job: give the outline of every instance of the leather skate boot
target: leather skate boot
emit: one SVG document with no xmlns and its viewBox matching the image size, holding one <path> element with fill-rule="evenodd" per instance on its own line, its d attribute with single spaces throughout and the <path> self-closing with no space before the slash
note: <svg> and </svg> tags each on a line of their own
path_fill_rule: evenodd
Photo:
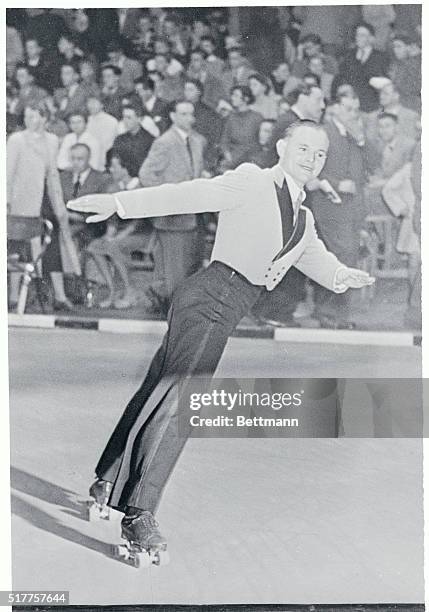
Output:
<svg viewBox="0 0 429 612">
<path fill-rule="evenodd" d="M 158 524 L 151 512 L 129 507 L 126 514 L 123 518 L 121 523 L 122 529 L 122 537 L 127 540 L 130 544 L 148 552 L 161 551 L 165 551 L 167 547 L 167 541 L 161 534 L 158 528 Z"/>
<path fill-rule="evenodd" d="M 88 502 L 88 520 L 104 519 L 108 520 L 110 516 L 110 511 L 107 505 L 113 486 L 111 482 L 106 481 L 102 479 L 98 479 L 90 486 L 89 493 L 93 500 L 94 501 Z"/>
</svg>

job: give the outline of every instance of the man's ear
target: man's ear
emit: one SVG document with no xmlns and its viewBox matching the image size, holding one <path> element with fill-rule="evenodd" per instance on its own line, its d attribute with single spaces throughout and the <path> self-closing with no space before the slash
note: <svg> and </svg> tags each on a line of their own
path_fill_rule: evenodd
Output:
<svg viewBox="0 0 429 612">
<path fill-rule="evenodd" d="M 285 150 L 286 146 L 286 141 L 285 139 L 281 139 L 277 141 L 276 146 L 276 150 L 278 154 L 279 158 L 281 158 Z"/>
</svg>

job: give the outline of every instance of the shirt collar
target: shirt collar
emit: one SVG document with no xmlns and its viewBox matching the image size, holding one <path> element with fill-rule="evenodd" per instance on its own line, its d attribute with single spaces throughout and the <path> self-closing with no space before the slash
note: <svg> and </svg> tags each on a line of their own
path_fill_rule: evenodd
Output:
<svg viewBox="0 0 429 612">
<path fill-rule="evenodd" d="M 174 128 L 179 134 L 181 138 L 185 143 L 188 138 L 189 136 L 189 134 L 180 128 L 176 126 L 174 126 Z"/>
<path fill-rule="evenodd" d="M 300 187 L 290 175 L 283 170 L 279 164 L 274 167 L 274 179 L 276 183 L 281 189 L 283 185 L 285 179 L 286 181 L 294 208 L 299 198 L 301 199 L 301 203 L 305 200 L 306 196 L 306 192 Z"/>
<path fill-rule="evenodd" d="M 91 168 L 86 168 L 88 169 L 79 174 L 75 173 L 73 173 L 73 183 L 74 183 L 79 179 L 80 186 L 81 185 L 83 185 L 87 179 L 89 174 L 91 170 Z"/>
</svg>

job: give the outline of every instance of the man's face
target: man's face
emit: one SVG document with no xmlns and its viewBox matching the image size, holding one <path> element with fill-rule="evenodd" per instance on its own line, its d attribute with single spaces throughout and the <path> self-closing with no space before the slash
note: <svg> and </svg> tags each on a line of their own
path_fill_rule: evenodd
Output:
<svg viewBox="0 0 429 612">
<path fill-rule="evenodd" d="M 95 73 L 93 65 L 89 62 L 82 62 L 80 65 L 80 74 L 83 80 L 91 80 L 95 77 Z"/>
<path fill-rule="evenodd" d="M 102 111 L 103 107 L 101 101 L 96 98 L 90 97 L 87 101 L 87 108 L 90 115 L 95 115 L 100 112 Z"/>
<path fill-rule="evenodd" d="M 192 53 L 191 55 L 190 64 L 190 68 L 194 71 L 198 72 L 202 70 L 204 65 L 204 58 L 198 53 Z"/>
<path fill-rule="evenodd" d="M 37 41 L 29 39 L 30 40 L 27 40 L 25 44 L 26 52 L 29 58 L 34 58 L 39 56 L 42 50 Z"/>
<path fill-rule="evenodd" d="M 321 76 L 324 68 L 322 59 L 320 57 L 316 56 L 312 57 L 309 63 L 309 70 L 314 74 Z"/>
<path fill-rule="evenodd" d="M 188 102 L 183 102 L 178 104 L 175 111 L 170 114 L 173 124 L 177 127 L 187 132 L 191 130 L 195 120 L 194 115 L 194 109 L 193 105 Z"/>
<path fill-rule="evenodd" d="M 327 136 L 324 130 L 315 128 L 310 126 L 302 126 L 296 128 L 289 137 L 280 140 L 277 144 L 277 151 L 280 157 L 279 163 L 283 170 L 287 173 L 295 180 L 298 185 L 303 186 L 309 181 L 317 177 L 320 173 L 325 163 L 328 151 L 329 141 Z"/>
<path fill-rule="evenodd" d="M 120 181 L 124 179 L 126 175 L 126 171 L 122 166 L 119 158 L 112 156 L 110 165 L 109 167 L 109 171 L 114 181 Z"/>
<path fill-rule="evenodd" d="M 139 22 L 139 31 L 143 34 L 147 32 L 151 29 L 151 21 L 149 17 L 140 17 Z"/>
<path fill-rule="evenodd" d="M 381 140 L 386 144 L 391 142 L 396 137 L 397 133 L 397 123 L 391 117 L 387 117 L 379 119 L 378 124 L 378 134 Z"/>
<path fill-rule="evenodd" d="M 123 118 L 124 125 L 127 132 L 136 131 L 139 127 L 139 119 L 136 113 L 133 109 L 124 109 L 122 114 Z"/>
<path fill-rule="evenodd" d="M 202 40 L 200 45 L 203 51 L 208 55 L 212 55 L 214 51 L 214 47 L 211 41 L 207 39 L 203 40 Z"/>
<path fill-rule="evenodd" d="M 270 143 L 273 132 L 273 125 L 272 123 L 267 121 L 263 121 L 260 126 L 259 131 L 258 139 L 261 146 L 265 146 L 269 143 Z"/>
<path fill-rule="evenodd" d="M 290 71 L 289 67 L 287 63 L 282 63 L 274 70 L 273 74 L 279 83 L 285 82 L 289 79 L 290 75 Z"/>
<path fill-rule="evenodd" d="M 312 57 L 318 53 L 320 53 L 320 47 L 318 44 L 311 41 L 308 41 L 304 43 L 303 47 L 303 51 L 304 55 L 308 58 Z"/>
<path fill-rule="evenodd" d="M 60 53 L 64 55 L 69 54 L 71 54 L 74 50 L 74 44 L 65 37 L 60 37 L 59 41 L 58 42 L 58 49 Z"/>
<path fill-rule="evenodd" d="M 407 58 L 409 54 L 409 49 L 405 42 L 401 40 L 394 40 L 392 44 L 392 49 L 396 59 L 399 60 L 403 60 Z"/>
<path fill-rule="evenodd" d="M 359 49 L 363 49 L 371 45 L 372 41 L 372 37 L 371 33 L 366 27 L 361 26 L 357 28 L 355 35 L 355 41 L 356 45 Z"/>
<path fill-rule="evenodd" d="M 102 73 L 102 77 L 103 85 L 106 87 L 114 89 L 118 86 L 119 77 L 116 75 L 112 69 L 105 69 Z"/>
<path fill-rule="evenodd" d="M 313 120 L 317 122 L 319 121 L 325 108 L 325 104 L 322 90 L 318 87 L 312 87 L 309 96 L 304 95 L 300 96 L 300 102 L 302 98 L 304 105 L 305 112 L 306 114 L 306 118 Z"/>
<path fill-rule="evenodd" d="M 85 171 L 89 168 L 89 154 L 87 148 L 82 146 L 77 147 L 72 149 L 70 154 L 72 171 L 77 174 L 79 174 Z"/>
<path fill-rule="evenodd" d="M 86 126 L 86 122 L 84 117 L 80 115 L 74 115 L 70 117 L 69 124 L 70 128 L 72 132 L 79 136 L 85 131 Z"/>
<path fill-rule="evenodd" d="M 259 80 L 254 78 L 250 78 L 249 81 L 249 86 L 252 93 L 255 98 L 265 93 L 265 87 Z"/>
<path fill-rule="evenodd" d="M 78 76 L 72 66 L 66 66 L 68 65 L 61 67 L 61 80 L 62 82 L 64 87 L 68 87 L 72 85 L 76 82 L 77 82 Z"/>
<path fill-rule="evenodd" d="M 109 51 L 108 54 L 109 63 L 116 64 L 120 61 L 121 53 L 121 51 L 119 50 L 115 50 L 113 51 Z"/>
<path fill-rule="evenodd" d="M 145 102 L 147 102 L 153 96 L 153 92 L 151 88 L 147 89 L 142 83 L 136 83 L 135 86 L 135 91 L 140 98 Z"/>
<path fill-rule="evenodd" d="M 184 98 L 189 102 L 195 103 L 199 101 L 200 95 L 199 89 L 198 89 L 194 83 L 190 82 L 186 82 L 184 86 Z"/>
<path fill-rule="evenodd" d="M 395 90 L 394 86 L 391 84 L 386 84 L 380 91 L 379 97 L 380 105 L 383 107 L 387 107 L 393 104 L 396 104 L 399 100 L 399 96 Z"/>
<path fill-rule="evenodd" d="M 26 107 L 24 113 L 24 123 L 26 128 L 31 131 L 36 131 L 40 129 L 46 123 L 46 119 L 40 115 L 39 111 Z"/>
<path fill-rule="evenodd" d="M 231 51 L 228 56 L 230 65 L 232 69 L 235 69 L 241 66 L 243 62 L 243 58 L 240 52 L 236 51 Z"/>
<path fill-rule="evenodd" d="M 157 71 L 161 74 L 165 72 L 168 66 L 167 60 L 165 56 L 161 55 L 157 55 L 155 58 L 155 66 Z"/>
<path fill-rule="evenodd" d="M 242 107 L 245 101 L 242 94 L 241 90 L 238 89 L 234 89 L 231 94 L 231 99 L 230 97 L 231 104 L 234 109 L 237 109 Z"/>
<path fill-rule="evenodd" d="M 334 116 L 345 126 L 349 125 L 357 120 L 359 116 L 359 101 L 357 98 L 353 98 L 343 97 L 340 102 L 333 106 Z"/>
<path fill-rule="evenodd" d="M 21 88 L 25 87 L 31 84 L 33 80 L 31 76 L 26 68 L 19 68 L 16 73 L 16 79 L 18 83 Z"/>
<path fill-rule="evenodd" d="M 177 31 L 178 29 L 174 21 L 166 20 L 164 22 L 164 33 L 166 36 L 170 36 L 174 35 Z"/>
</svg>

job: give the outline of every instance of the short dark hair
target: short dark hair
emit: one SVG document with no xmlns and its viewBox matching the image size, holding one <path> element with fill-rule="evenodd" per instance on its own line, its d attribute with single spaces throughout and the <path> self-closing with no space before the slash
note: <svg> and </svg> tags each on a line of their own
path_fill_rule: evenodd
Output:
<svg viewBox="0 0 429 612">
<path fill-rule="evenodd" d="M 123 104 L 121 111 L 123 113 L 124 110 L 130 110 L 134 111 L 137 117 L 139 117 L 141 116 L 141 112 L 137 105 L 135 104 L 129 103 Z"/>
<path fill-rule="evenodd" d="M 78 142 L 76 143 L 70 147 L 70 151 L 72 151 L 80 147 L 84 148 L 87 152 L 89 157 L 91 154 L 91 148 L 86 143 L 82 142 Z"/>
<path fill-rule="evenodd" d="M 337 93 L 333 99 L 332 101 L 332 105 L 337 104 L 341 104 L 342 100 L 345 99 L 359 100 L 359 98 L 356 94 L 352 95 L 348 95 L 347 93 Z"/>
<path fill-rule="evenodd" d="M 238 90 L 241 92 L 243 99 L 246 99 L 248 104 L 252 104 L 254 101 L 254 97 L 250 89 L 247 85 L 236 85 L 231 88 L 230 92 L 231 96 L 234 91 Z"/>
<path fill-rule="evenodd" d="M 373 37 L 375 34 L 375 30 L 373 26 L 364 21 L 360 21 L 360 22 L 356 24 L 353 30 L 354 36 L 359 28 L 364 28 L 368 30 Z"/>
<path fill-rule="evenodd" d="M 382 112 L 377 115 L 378 120 L 389 119 L 393 120 L 396 123 L 398 123 L 398 116 L 393 113 L 383 112 Z"/>
<path fill-rule="evenodd" d="M 25 44 L 30 41 L 33 41 L 37 43 L 40 48 L 43 48 L 39 40 L 36 36 L 29 34 L 25 39 L 24 44 Z"/>
<path fill-rule="evenodd" d="M 253 79 L 257 81 L 264 86 L 265 90 L 265 94 L 267 94 L 270 89 L 270 84 L 268 79 L 261 73 L 256 72 L 249 75 L 248 80 Z"/>
<path fill-rule="evenodd" d="M 25 69 L 28 73 L 30 75 L 34 78 L 36 77 L 33 67 L 30 66 L 23 62 L 21 62 L 17 64 L 15 68 L 15 74 L 20 69 Z"/>
<path fill-rule="evenodd" d="M 403 42 L 407 46 L 412 44 L 412 39 L 410 35 L 406 32 L 400 32 L 396 31 L 395 33 L 394 31 L 391 37 L 392 42 L 396 40 L 399 40 Z"/>
<path fill-rule="evenodd" d="M 149 89 L 153 91 L 155 86 L 153 81 L 150 78 L 146 77 L 138 77 L 134 79 L 134 83 L 135 85 L 139 84 L 143 85 L 144 90 L 145 89 Z"/>
<path fill-rule="evenodd" d="M 25 108 L 29 108 L 32 110 L 37 111 L 40 115 L 48 120 L 51 118 L 51 112 L 46 100 L 47 99 L 42 99 L 37 101 L 31 101 L 25 104 Z"/>
<path fill-rule="evenodd" d="M 75 73 L 79 74 L 79 67 L 78 62 L 72 61 L 65 61 L 61 63 L 60 69 L 64 68 L 65 67 L 71 67 Z"/>
<path fill-rule="evenodd" d="M 107 63 L 103 63 L 101 67 L 101 72 L 108 69 L 113 71 L 113 73 L 117 76 L 121 76 L 122 72 L 122 71 L 119 67 L 112 64 Z"/>
<path fill-rule="evenodd" d="M 216 48 L 216 43 L 214 37 L 210 35 L 204 35 L 200 37 L 200 42 L 205 40 L 211 42 Z"/>
<path fill-rule="evenodd" d="M 130 176 L 135 176 L 135 164 L 131 154 L 123 150 L 119 150 L 113 147 L 106 153 L 106 165 L 110 167 L 113 157 L 119 160 L 122 167 L 124 167 L 128 172 Z"/>
<path fill-rule="evenodd" d="M 178 105 L 183 104 L 190 104 L 194 107 L 193 103 L 183 98 L 180 98 L 171 102 L 168 109 L 169 113 L 171 113 L 176 112 Z"/>
<path fill-rule="evenodd" d="M 71 121 L 69 120 L 73 117 L 80 117 L 84 119 L 85 123 L 87 122 L 88 118 L 87 112 L 86 114 L 85 112 L 78 110 L 72 112 L 67 115 L 67 121 Z"/>
<path fill-rule="evenodd" d="M 314 44 L 322 46 L 322 40 L 320 36 L 314 33 L 309 33 L 305 35 L 298 41 L 302 44 L 305 44 L 306 42 L 310 42 Z"/>
<path fill-rule="evenodd" d="M 298 120 L 289 125 L 285 130 L 283 138 L 287 138 L 291 136 L 296 129 L 302 127 L 309 127 L 323 131 L 327 135 L 325 127 L 321 124 L 309 119 L 305 119 L 303 120 Z"/>
<path fill-rule="evenodd" d="M 184 85 L 186 85 L 186 83 L 190 83 L 194 85 L 198 90 L 199 91 L 201 96 L 205 95 L 204 94 L 204 87 L 203 83 L 200 80 L 191 78 L 192 77 L 189 77 L 184 79 Z"/>
<path fill-rule="evenodd" d="M 287 97 L 287 101 L 292 105 L 296 103 L 301 95 L 309 96 L 312 92 L 312 89 L 317 85 L 310 85 L 306 83 L 302 82 L 297 85 L 295 89 L 290 92 Z"/>
<path fill-rule="evenodd" d="M 193 49 L 192 49 L 189 54 L 190 58 L 193 54 L 198 54 L 200 55 L 204 58 L 206 58 L 206 53 L 201 47 L 197 47 Z"/>
</svg>

